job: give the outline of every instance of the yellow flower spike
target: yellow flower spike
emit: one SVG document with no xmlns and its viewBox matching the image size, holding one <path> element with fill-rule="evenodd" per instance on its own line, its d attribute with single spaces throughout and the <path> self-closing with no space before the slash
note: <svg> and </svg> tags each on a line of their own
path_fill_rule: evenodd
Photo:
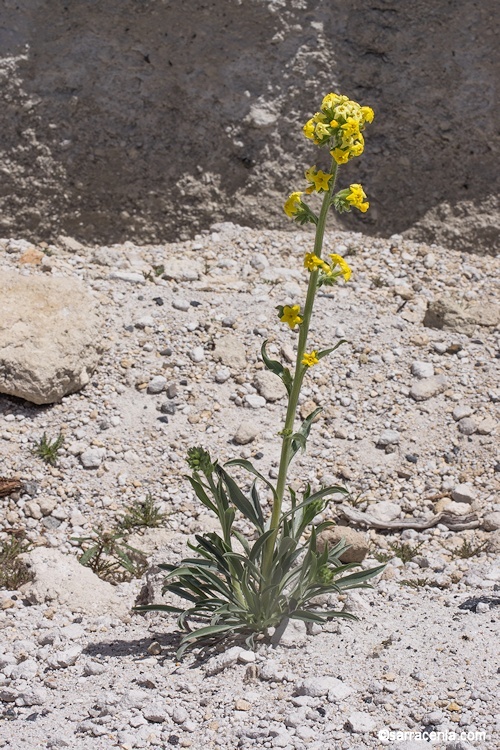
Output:
<svg viewBox="0 0 500 750">
<path fill-rule="evenodd" d="M 303 192 L 297 191 L 291 194 L 287 200 L 284 205 L 284 210 L 287 216 L 293 218 L 296 213 L 300 210 L 301 197 L 303 194 Z"/>
<path fill-rule="evenodd" d="M 349 280 L 352 274 L 352 270 L 342 256 L 335 254 L 329 254 L 333 264 L 339 266 L 341 273 L 345 281 Z"/>
<path fill-rule="evenodd" d="M 310 353 L 304 353 L 302 360 L 302 364 L 308 367 L 312 367 L 313 366 L 319 362 L 319 360 L 317 356 L 317 352 L 318 351 L 314 350 Z"/>
<path fill-rule="evenodd" d="M 280 318 L 281 322 L 287 323 L 292 330 L 301 323 L 303 319 L 300 315 L 300 305 L 289 306 L 287 305 L 283 307 L 283 314 Z"/>
<path fill-rule="evenodd" d="M 304 267 L 308 270 L 312 272 L 318 268 L 323 268 L 325 264 L 323 260 L 314 253 L 306 253 L 304 260 Z"/>
<path fill-rule="evenodd" d="M 345 199 L 349 204 L 359 209 L 363 213 L 367 211 L 369 207 L 369 202 L 365 201 L 366 197 L 367 197 L 361 185 L 362 184 L 351 184 L 349 187 L 350 192 L 348 194 Z"/>
<path fill-rule="evenodd" d="M 350 154 L 348 150 L 344 150 L 339 148 L 332 149 L 330 152 L 335 161 L 339 165 L 344 164 L 348 162 L 350 157 Z"/>
</svg>

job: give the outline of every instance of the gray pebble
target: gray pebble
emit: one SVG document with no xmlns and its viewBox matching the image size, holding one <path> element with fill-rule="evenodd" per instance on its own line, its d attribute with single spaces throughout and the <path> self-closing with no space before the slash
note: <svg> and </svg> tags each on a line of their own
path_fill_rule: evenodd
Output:
<svg viewBox="0 0 500 750">
<path fill-rule="evenodd" d="M 473 411 L 471 407 L 467 405 L 462 404 L 455 407 L 452 413 L 453 418 L 455 421 L 459 421 L 464 418 L 472 416 Z"/>
<path fill-rule="evenodd" d="M 399 443 L 401 435 L 396 430 L 386 429 L 381 434 L 378 439 L 377 445 L 383 446 L 394 445 Z"/>
<path fill-rule="evenodd" d="M 477 495 L 472 485 L 467 483 L 457 485 L 452 491 L 451 496 L 455 502 L 472 504 L 476 499 Z"/>
<path fill-rule="evenodd" d="M 166 378 L 159 375 L 152 378 L 148 384 L 147 391 L 150 394 L 159 394 L 165 389 L 166 385 Z"/>
<path fill-rule="evenodd" d="M 201 363 L 205 358 L 205 353 L 203 347 L 199 346 L 201 347 L 196 347 L 190 351 L 188 356 L 189 356 L 191 360 L 195 363 Z"/>
<path fill-rule="evenodd" d="M 427 378 L 434 376 L 434 367 L 432 363 L 425 362 L 419 361 L 414 361 L 411 366 L 411 370 L 412 374 L 419 379 Z"/>
<path fill-rule="evenodd" d="M 473 419 L 469 417 L 465 417 L 458 422 L 458 429 L 462 434 L 466 435 L 470 435 L 474 434 L 477 430 L 477 424 Z"/>
<path fill-rule="evenodd" d="M 244 400 L 246 405 L 253 409 L 258 409 L 264 407 L 266 404 L 266 400 L 261 396 L 254 394 L 247 394 Z"/>
<path fill-rule="evenodd" d="M 190 309 L 190 305 L 189 301 L 186 300 L 181 298 L 175 298 L 172 302 L 172 307 L 175 309 L 182 311 L 187 311 Z"/>
<path fill-rule="evenodd" d="M 80 455 L 80 459 L 83 466 L 87 469 L 95 469 L 99 468 L 105 457 L 107 451 L 103 448 L 99 448 L 89 448 Z"/>
</svg>

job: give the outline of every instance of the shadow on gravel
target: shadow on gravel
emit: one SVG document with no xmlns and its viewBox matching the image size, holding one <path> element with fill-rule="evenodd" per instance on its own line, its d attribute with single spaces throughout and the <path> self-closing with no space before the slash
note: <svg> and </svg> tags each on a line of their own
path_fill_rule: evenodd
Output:
<svg viewBox="0 0 500 750">
<path fill-rule="evenodd" d="M 119 658 L 125 656 L 134 656 L 140 659 L 150 658 L 151 654 L 147 649 L 154 643 L 158 643 L 161 648 L 161 652 L 158 657 L 165 660 L 170 659 L 175 660 L 175 654 L 179 644 L 180 638 L 180 634 L 151 634 L 150 637 L 131 640 L 126 640 L 120 639 L 90 644 L 84 649 L 83 653 L 91 657 L 102 657 Z"/>
<path fill-rule="evenodd" d="M 495 606 L 500 606 L 500 597 L 491 597 L 481 596 L 479 597 L 473 597 L 468 599 L 461 604 L 458 608 L 462 610 L 466 610 L 474 612 L 478 611 L 477 610 L 477 605 L 483 603 L 488 604 L 491 608 Z"/>
</svg>

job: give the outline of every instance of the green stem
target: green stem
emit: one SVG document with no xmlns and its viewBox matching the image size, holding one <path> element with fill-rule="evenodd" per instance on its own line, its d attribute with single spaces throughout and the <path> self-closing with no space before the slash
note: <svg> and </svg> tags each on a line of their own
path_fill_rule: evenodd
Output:
<svg viewBox="0 0 500 750">
<path fill-rule="evenodd" d="M 316 293 L 319 270 L 310 272 L 307 294 L 300 326 L 296 362 L 292 388 L 289 398 L 284 428 L 282 433 L 283 437 L 275 499 L 273 504 L 270 527 L 276 531 L 267 541 L 264 552 L 262 569 L 266 578 L 271 568 L 277 534 L 290 459 L 289 458 L 297 407 L 303 380 L 307 367 L 301 363 L 306 349 L 307 341 Z M 326 221 L 337 176 L 337 164 L 332 159 L 332 177 L 329 183 L 329 190 L 325 192 L 317 224 L 315 238 L 314 253 L 321 258 Z"/>
</svg>

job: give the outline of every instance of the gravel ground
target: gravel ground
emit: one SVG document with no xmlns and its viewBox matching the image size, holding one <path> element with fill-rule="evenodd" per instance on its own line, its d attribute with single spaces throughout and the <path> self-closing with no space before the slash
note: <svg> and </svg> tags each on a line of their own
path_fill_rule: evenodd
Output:
<svg viewBox="0 0 500 750">
<path fill-rule="evenodd" d="M 136 579 L 113 587 L 115 609 L 92 615 L 79 602 L 33 601 L 28 591 L 0 591 L 0 747 L 19 749 L 70 747 L 75 750 L 138 747 L 352 749 L 388 747 L 404 750 L 426 747 L 412 736 L 396 736 L 396 732 L 442 732 L 434 747 L 450 750 L 493 748 L 498 741 L 497 674 L 500 530 L 496 450 L 498 334 L 491 324 L 440 330 L 422 325 L 427 306 L 443 295 L 491 314 L 499 262 L 394 237 L 384 240 L 331 231 L 326 237 L 326 250 L 346 256 L 353 270 L 352 282 L 319 295 L 309 347 L 325 348 L 343 336 L 350 342 L 310 372 L 300 408 L 306 414 L 319 403 L 325 410 L 313 429 L 307 451 L 292 467 L 291 484 L 296 488 L 343 482 L 351 491 L 356 510 L 372 513 L 383 523 L 399 518 L 430 517 L 446 507 L 457 515 L 475 514 L 476 528 L 456 532 L 441 524 L 423 531 L 365 531 L 370 552 L 362 565 L 373 566 L 384 553 L 390 562 L 372 591 L 340 597 L 344 607 L 359 614 L 360 622 L 332 624 L 322 630 L 289 629 L 277 648 L 262 644 L 255 653 L 236 648 L 203 660 L 201 653 L 189 653 L 181 664 L 175 662 L 175 622 L 170 616 L 129 614 L 144 582 Z M 261 471 L 275 478 L 285 402 L 276 384 L 266 379 L 258 351 L 268 337 L 270 353 L 291 359 L 296 337 L 277 321 L 275 306 L 303 301 L 307 276 L 301 259 L 312 243 L 309 232 L 257 231 L 225 223 L 187 242 L 138 248 L 131 243 L 109 247 L 44 246 L 42 263 L 22 266 L 25 272 L 79 277 L 94 294 L 102 315 L 106 350 L 88 387 L 47 408 L 4 396 L 0 400 L 0 474 L 21 478 L 23 491 L 0 499 L 0 540 L 23 527 L 33 545 L 73 556 L 79 551 L 70 538 L 87 535 L 100 524 L 110 528 L 125 508 L 151 494 L 167 517 L 164 527 L 132 537 L 151 562 L 178 560 L 190 534 L 213 527 L 213 519 L 197 504 L 184 479 L 186 448 L 201 443 L 220 459 L 252 456 Z M 44 433 L 54 439 L 61 431 L 65 437 L 55 468 L 43 463 L 31 450 Z M 0 240 L 1 267 L 16 269 L 30 245 L 22 240 Z M 409 545 L 416 553 L 406 564 L 393 552 L 396 543 Z"/>
</svg>

